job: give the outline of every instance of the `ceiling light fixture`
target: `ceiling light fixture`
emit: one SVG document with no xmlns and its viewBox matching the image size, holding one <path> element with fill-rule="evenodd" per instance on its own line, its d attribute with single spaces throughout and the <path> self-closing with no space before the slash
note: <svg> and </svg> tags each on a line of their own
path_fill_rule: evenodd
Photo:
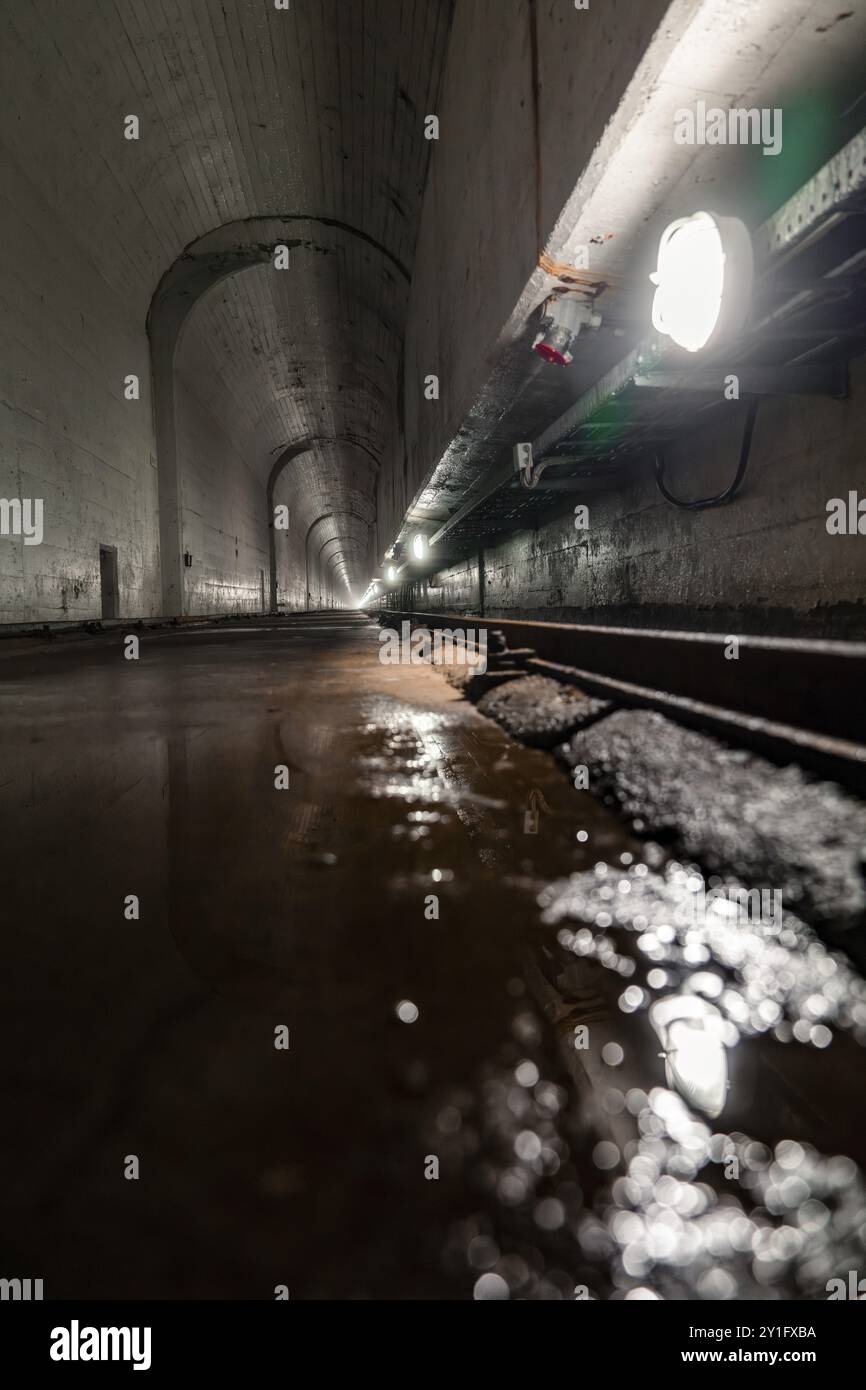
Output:
<svg viewBox="0 0 866 1390">
<path fill-rule="evenodd" d="M 745 225 L 738 219 L 701 211 L 671 223 L 663 232 L 659 245 L 657 269 L 649 276 L 656 289 L 652 310 L 652 322 L 656 331 L 671 338 L 677 345 L 694 354 L 742 329 L 749 311 L 754 280 L 754 262 L 751 238 Z"/>
</svg>

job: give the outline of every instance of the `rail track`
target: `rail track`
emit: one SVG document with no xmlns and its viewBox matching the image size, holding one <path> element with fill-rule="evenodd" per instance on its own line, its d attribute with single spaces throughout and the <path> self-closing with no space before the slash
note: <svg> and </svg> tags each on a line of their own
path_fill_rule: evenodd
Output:
<svg viewBox="0 0 866 1390">
<path fill-rule="evenodd" d="M 866 793 L 866 744 L 863 740 L 864 698 L 866 691 L 866 644 L 713 633 L 637 629 L 490 618 L 464 614 L 411 612 L 384 608 L 374 611 L 381 624 L 399 627 L 405 621 L 415 629 L 485 632 L 492 651 L 491 633 L 499 632 L 528 673 L 548 676 L 624 705 L 656 709 L 681 722 L 712 732 L 732 743 L 748 747 L 781 764 L 796 761 L 859 792 Z"/>
</svg>

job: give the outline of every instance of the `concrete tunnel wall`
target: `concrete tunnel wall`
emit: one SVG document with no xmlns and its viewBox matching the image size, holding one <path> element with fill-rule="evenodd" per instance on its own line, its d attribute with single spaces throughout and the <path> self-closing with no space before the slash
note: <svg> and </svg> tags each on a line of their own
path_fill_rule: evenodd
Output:
<svg viewBox="0 0 866 1390">
<path fill-rule="evenodd" d="M 332 228 L 298 251 L 285 303 L 265 290 L 266 267 L 233 276 L 195 307 L 178 348 L 176 385 L 181 474 L 181 544 L 193 557 L 183 574 L 186 612 L 256 612 L 269 588 L 268 469 L 281 448 L 306 436 L 354 442 L 313 451 L 278 481 L 275 497 L 291 509 L 291 531 L 274 538 L 278 603 L 292 610 L 307 605 L 306 527 L 325 509 L 369 516 L 368 533 L 346 537 L 354 571 L 366 583 L 376 536 L 387 545 L 433 464 L 450 445 L 490 371 L 498 337 L 537 262 L 538 254 L 658 26 L 689 5 L 612 0 L 578 15 L 552 0 L 513 0 L 505 23 L 501 0 L 458 0 L 441 93 L 438 85 L 448 29 L 444 18 L 407 74 L 405 53 L 387 51 L 409 99 L 374 141 L 365 122 L 380 91 L 348 108 L 339 129 L 350 171 L 361 146 L 387 152 L 389 130 L 403 163 L 390 171 L 384 156 L 366 179 L 338 183 L 301 141 L 310 117 L 327 123 L 335 56 L 302 28 L 291 83 L 264 73 L 274 104 L 255 109 L 235 48 L 254 33 L 255 0 L 233 0 L 222 17 L 197 9 L 201 48 L 180 28 L 131 36 L 154 47 L 153 74 L 171 63 L 172 83 L 127 74 L 123 29 L 51 5 L 51 25 L 28 0 L 18 0 L 2 19 L 1 104 L 8 128 L 25 132 L 16 148 L 0 147 L 0 172 L 6 192 L 0 289 L 8 332 L 3 366 L 0 495 L 45 498 L 45 539 L 39 547 L 8 536 L 0 544 L 0 622 L 99 617 L 99 544 L 118 548 L 121 615 L 152 616 L 162 611 L 158 469 L 146 318 L 161 276 L 198 238 L 229 222 L 290 206 L 350 218 L 380 249 Z M 747 486 L 733 509 L 694 517 L 670 511 L 647 479 L 588 494 L 593 528 L 577 540 L 569 518 L 488 548 L 485 583 L 489 611 L 647 620 L 664 609 L 722 614 L 760 603 L 784 616 L 861 602 L 865 562 L 854 538 L 818 536 L 818 559 L 808 570 L 784 533 L 786 520 L 821 530 L 826 498 L 847 492 L 864 433 L 863 374 L 856 372 L 852 401 L 781 403 L 762 406 Z M 737 425 L 695 438 L 670 478 L 685 493 L 711 491 L 730 475 Z M 450 568 L 429 602 L 471 608 L 473 562 Z M 121 119 L 128 109 L 141 113 L 146 139 L 124 142 Z M 425 112 L 440 116 L 440 141 L 422 140 Z M 287 336 L 286 323 L 315 326 L 316 342 Z M 191 130 L 180 98 L 198 102 L 200 125 Z M 140 400 L 123 399 L 126 374 L 139 376 Z M 328 601 L 341 600 L 329 565 L 321 590 Z M 440 399 L 423 399 L 428 373 L 440 376 Z M 405 286 L 388 255 L 412 269 L 407 307 Z M 214 79 L 201 88 L 196 53 Z M 66 64 L 58 85 L 58 41 Z"/>
<path fill-rule="evenodd" d="M 35 159 L 0 147 L 0 180 L 4 186 L 3 255 L 0 259 L 0 291 L 7 334 L 3 368 L 1 496 L 44 498 L 46 536 L 40 546 L 25 546 L 21 538 L 5 537 L 0 546 L 0 621 L 91 618 L 100 614 L 98 546 L 101 542 L 118 546 L 121 612 L 150 615 L 159 609 L 158 501 L 156 463 L 151 417 L 145 285 L 128 282 L 124 288 L 101 268 L 80 237 L 72 204 L 51 194 L 58 161 L 44 151 Z M 135 372 L 141 383 L 141 400 L 134 405 L 123 399 L 123 377 Z M 32 109 L 25 128 L 35 132 L 52 115 Z M 2 101 L 14 100 L 4 79 Z"/>
<path fill-rule="evenodd" d="M 513 25 L 497 22 L 495 0 L 457 9 L 441 104 L 442 138 L 435 148 L 426 190 L 407 327 L 402 474 L 396 466 L 382 473 L 379 490 L 380 535 L 393 538 L 434 464 L 451 445 L 459 453 L 460 428 L 494 366 L 496 341 L 520 296 L 547 237 L 667 7 L 659 4 L 605 4 L 581 14 L 579 26 L 556 4 L 519 4 Z M 866 366 L 852 363 L 850 399 L 775 397 L 761 403 L 746 483 L 733 506 L 699 513 L 679 512 L 660 498 L 649 457 L 630 474 L 587 487 L 563 504 L 568 514 L 540 528 L 486 543 L 482 588 L 477 553 L 403 589 L 400 604 L 426 611 L 478 612 L 482 592 L 486 615 L 641 624 L 663 623 L 835 635 L 866 634 L 866 549 L 857 537 L 829 536 L 826 503 L 858 486 L 866 441 Z M 728 424 L 713 421 L 670 450 L 668 485 L 683 498 L 713 495 L 729 483 L 737 464 L 744 406 L 731 403 Z M 590 529 L 576 533 L 570 508 L 581 501 L 590 507 Z M 424 378 L 434 371 L 440 378 L 440 400 L 424 399 Z M 538 72 L 537 149 L 532 72 Z M 675 6 L 668 15 L 680 23 L 688 7 Z"/>
<path fill-rule="evenodd" d="M 203 236 L 259 218 L 296 218 L 296 244 L 285 290 L 227 290 L 227 300 L 247 303 L 232 324 L 238 354 L 202 388 L 208 360 L 192 350 L 211 306 L 195 306 L 178 357 L 179 523 L 168 529 L 173 552 L 190 551 L 194 565 L 181 569 L 184 611 L 252 611 L 260 607 L 262 569 L 269 601 L 267 485 L 273 458 L 302 437 L 350 442 L 320 458 L 310 455 L 287 500 L 298 534 L 280 542 L 275 559 L 280 604 L 301 609 L 307 600 L 303 537 L 313 516 L 346 508 L 369 513 L 366 532 L 349 537 L 322 582 L 330 602 L 350 602 L 338 570 L 362 589 L 372 564 L 375 473 L 394 427 L 402 322 L 429 147 L 423 136 L 423 116 L 435 106 L 451 13 L 450 0 L 377 0 L 377 44 L 370 45 L 363 8 L 324 0 L 313 18 L 250 0 L 172 8 L 163 15 L 124 1 L 109 7 L 15 0 L 0 16 L 0 108 L 4 128 L 20 137 L 0 148 L 4 254 L 0 278 L 6 332 L 2 359 L 0 487 L 3 496 L 44 499 L 45 536 L 37 547 L 10 536 L 0 541 L 0 622 L 99 618 L 99 546 L 117 547 L 121 616 L 153 616 L 163 611 L 158 474 L 147 316 L 154 293 L 167 271 Z M 231 399 L 248 410 L 227 429 L 224 385 L 233 374 Z M 140 140 L 123 139 L 126 113 L 140 118 Z M 140 398 L 124 400 L 124 378 L 138 376 Z M 251 326 L 248 308 L 265 315 Z"/>
<path fill-rule="evenodd" d="M 759 406 L 748 471 L 739 497 L 727 507 L 694 513 L 674 509 L 658 494 L 649 457 L 613 486 L 591 484 L 568 498 L 564 515 L 538 530 L 522 532 L 484 550 L 484 611 L 486 616 L 650 625 L 657 623 L 758 632 L 805 632 L 827 636 L 866 636 L 866 553 L 862 536 L 828 534 L 827 500 L 846 497 L 861 476 L 866 442 L 866 358 L 852 364 L 850 399 L 773 397 Z M 665 479 L 677 497 L 712 495 L 727 486 L 737 465 L 745 404 L 732 402 L 727 422 L 695 431 L 670 450 Z M 476 613 L 479 606 L 479 560 L 477 555 L 409 588 L 403 601 L 422 610 Z M 576 531 L 572 508 L 580 503 L 589 507 L 588 529 Z"/>
<path fill-rule="evenodd" d="M 420 226 L 406 332 L 404 440 L 385 465 L 379 483 L 379 532 L 386 540 L 397 535 L 405 513 L 430 470 L 454 438 L 490 372 L 497 341 L 534 268 L 564 204 L 614 112 L 645 49 L 668 8 L 668 0 L 610 0 L 581 13 L 550 0 L 513 0 L 505 23 L 502 0 L 477 0 L 457 5 L 440 103 L 440 138 L 433 146 Z M 423 386 L 429 373 L 439 376 L 439 400 L 426 400 Z"/>
<path fill-rule="evenodd" d="M 211 614 L 223 612 L 254 612 L 262 610 L 262 584 L 269 572 L 268 531 L 260 480 L 219 423 L 178 370 L 176 386 L 178 437 L 182 460 L 183 537 L 192 561 L 185 576 L 185 609 L 188 614 Z"/>
<path fill-rule="evenodd" d="M 9 127 L 28 131 L 20 147 L 0 151 L 7 206 L 2 291 L 15 345 L 6 369 L 2 495 L 44 497 L 47 535 L 39 548 L 5 538 L 0 561 L 0 620 L 92 619 L 100 614 L 98 545 L 118 547 L 121 614 L 148 617 L 161 612 L 157 455 L 145 320 L 153 291 L 174 255 L 204 232 L 234 217 L 273 209 L 286 201 L 285 152 L 262 149 L 269 137 L 251 137 L 252 112 L 237 113 L 244 100 L 229 32 L 222 22 L 203 38 L 208 60 L 226 63 L 230 87 L 202 92 L 201 126 L 193 137 L 172 92 L 129 80 L 121 62 L 123 30 L 52 12 L 67 61 L 62 95 L 53 76 L 58 51 L 37 8 L 22 0 L 3 22 L 3 98 Z M 396 129 L 415 183 L 431 146 L 417 147 L 425 112 L 439 111 L 443 126 L 421 236 L 406 356 L 406 381 L 435 368 L 443 384 L 437 412 L 408 394 L 406 451 L 395 401 L 380 422 L 379 535 L 388 535 L 430 460 L 455 429 L 486 350 L 536 254 L 531 6 L 520 0 L 506 22 L 495 0 L 460 3 L 445 96 L 440 103 L 409 88 L 415 147 Z M 194 376 L 189 344 L 178 371 L 178 426 L 181 451 L 181 546 L 193 556 L 184 580 L 186 611 L 254 611 L 260 604 L 260 569 L 267 571 L 267 513 L 258 511 L 249 450 L 224 423 Z M 540 217 L 549 225 L 627 81 L 642 44 L 666 8 L 662 0 L 649 4 L 617 35 L 624 5 L 619 1 L 580 18 L 581 49 L 575 50 L 575 27 L 549 2 L 537 6 L 537 44 L 543 88 L 542 137 L 548 154 Z M 301 608 L 306 600 L 303 556 L 296 537 L 283 546 L 277 563 L 280 604 Z M 172 48 L 173 90 L 183 93 L 191 48 L 179 30 L 157 41 Z M 127 110 L 140 112 L 146 137 L 139 143 L 123 141 L 120 121 Z M 141 381 L 139 402 L 123 399 L 123 378 L 131 372 Z M 388 348 L 378 348 L 396 389 L 399 363 Z M 411 254 L 415 217 L 406 216 L 402 255 Z M 244 152 L 261 183 L 255 189 L 241 170 Z M 232 8 L 243 25 L 252 6 L 240 0 Z M 427 62 L 430 92 L 438 85 L 436 62 Z M 569 131 L 568 160 L 558 154 L 563 129 Z M 313 192 L 324 175 L 306 179 Z"/>
</svg>

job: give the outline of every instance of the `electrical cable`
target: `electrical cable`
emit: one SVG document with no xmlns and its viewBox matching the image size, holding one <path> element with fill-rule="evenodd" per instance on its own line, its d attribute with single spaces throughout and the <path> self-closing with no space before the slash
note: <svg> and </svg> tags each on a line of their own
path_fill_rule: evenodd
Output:
<svg viewBox="0 0 866 1390">
<path fill-rule="evenodd" d="M 657 453 L 654 462 L 656 484 L 661 495 L 672 505 L 680 509 L 697 510 L 723 505 L 732 501 L 737 494 L 744 478 L 748 465 L 754 428 L 760 397 L 754 396 L 750 401 L 746 417 L 737 470 L 732 481 L 727 488 L 714 497 L 687 501 L 675 497 L 667 488 L 664 478 L 664 461 L 661 454 Z"/>
<path fill-rule="evenodd" d="M 759 396 L 753 396 L 746 411 L 745 423 L 740 450 L 740 461 L 737 465 L 737 472 L 725 490 L 712 498 L 699 498 L 692 502 L 685 502 L 680 498 L 675 498 L 664 481 L 664 460 L 661 454 L 656 452 L 655 463 L 656 485 L 663 497 L 671 506 L 678 507 L 685 512 L 700 512 L 707 507 L 721 507 L 734 500 L 745 477 L 745 472 L 749 465 L 749 455 L 752 451 L 752 435 L 755 430 L 755 417 L 758 412 Z"/>
</svg>

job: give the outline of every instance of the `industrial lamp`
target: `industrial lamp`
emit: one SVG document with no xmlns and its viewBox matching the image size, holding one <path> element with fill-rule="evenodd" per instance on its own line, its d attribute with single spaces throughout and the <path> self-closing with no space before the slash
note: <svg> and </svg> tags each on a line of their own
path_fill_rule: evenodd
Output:
<svg viewBox="0 0 866 1390">
<path fill-rule="evenodd" d="M 744 224 L 737 219 L 701 211 L 671 223 L 662 234 L 659 246 L 657 269 L 649 276 L 656 289 L 652 310 L 652 322 L 656 331 L 669 337 L 679 346 L 694 353 L 737 333 L 743 327 L 750 308 L 754 276 L 754 262 L 750 235 Z"/>
</svg>

